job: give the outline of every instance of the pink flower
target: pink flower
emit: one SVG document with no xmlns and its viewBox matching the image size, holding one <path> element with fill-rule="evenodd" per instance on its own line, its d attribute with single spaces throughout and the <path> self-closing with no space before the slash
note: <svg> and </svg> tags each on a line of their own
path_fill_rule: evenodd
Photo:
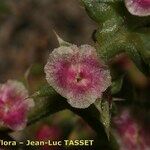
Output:
<svg viewBox="0 0 150 150">
<path fill-rule="evenodd" d="M 101 97 L 102 96 L 102 92 L 104 92 L 111 83 L 111 81 L 110 72 L 109 72 L 101 61 L 99 61 L 95 48 L 92 47 L 88 45 L 83 45 L 79 47 L 78 48 L 75 44 L 70 46 L 62 46 L 58 48 L 54 49 L 54 50 L 50 55 L 47 63 L 45 67 L 46 78 L 49 84 L 61 95 L 67 99 L 69 104 L 74 107 L 79 108 L 86 108 L 96 101 L 96 99 Z"/>
<path fill-rule="evenodd" d="M 21 130 L 26 126 L 27 118 L 27 114 L 30 108 L 33 107 L 34 103 L 32 99 L 28 98 L 28 92 L 27 90 L 21 82 L 13 80 L 8 80 L 5 84 L 1 84 L 0 87 L 0 124 L 5 127 L 7 127 L 13 130 Z"/>
<path fill-rule="evenodd" d="M 146 134 L 143 133 L 144 128 L 143 130 L 141 127 L 134 119 L 130 114 L 129 110 L 123 110 L 120 115 L 115 117 L 113 120 L 113 121 L 115 125 L 115 129 L 118 142 L 121 150 L 148 150 L 150 147 L 150 145 L 146 143 Z"/>
<path fill-rule="evenodd" d="M 60 140 L 60 139 L 62 135 L 62 133 L 59 127 L 57 126 L 52 125 L 50 126 L 45 124 L 41 126 L 40 127 L 37 131 L 35 136 L 36 140 L 40 141 L 44 141 L 47 142 L 49 140 L 53 141 L 57 141 Z M 52 146 L 45 145 L 41 147 L 40 150 L 58 150 L 62 149 L 62 147 L 60 148 L 58 145 Z"/>
<path fill-rule="evenodd" d="M 139 16 L 149 16 L 150 14 L 150 0 L 125 0 L 125 3 L 128 10 L 131 14 Z"/>
<path fill-rule="evenodd" d="M 36 139 L 39 140 L 58 140 L 61 136 L 61 131 L 59 127 L 53 125 L 51 126 L 45 124 L 43 125 L 37 130 L 36 135 Z"/>
</svg>

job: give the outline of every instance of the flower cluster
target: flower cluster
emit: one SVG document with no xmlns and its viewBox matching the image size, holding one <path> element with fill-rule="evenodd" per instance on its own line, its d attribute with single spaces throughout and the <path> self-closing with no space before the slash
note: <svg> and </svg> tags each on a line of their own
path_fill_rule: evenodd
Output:
<svg viewBox="0 0 150 150">
<path fill-rule="evenodd" d="M 49 84 L 61 95 L 67 99 L 71 106 L 79 108 L 85 108 L 89 106 L 93 103 L 94 103 L 97 98 L 101 98 L 102 94 L 107 88 L 111 84 L 111 80 L 110 73 L 106 66 L 99 59 L 96 52 L 95 48 L 89 45 L 83 45 L 79 47 L 78 48 L 75 44 L 70 46 L 62 46 L 53 50 L 49 57 L 48 61 L 45 67 L 46 78 Z"/>
<path fill-rule="evenodd" d="M 1 84 L 0 87 L 0 125 L 6 127 L 7 127 L 13 130 L 21 130 L 26 126 L 27 118 L 27 114 L 30 108 L 34 106 L 34 104 L 33 99 L 29 98 L 28 97 L 28 92 L 27 90 L 22 83 L 14 80 L 8 80 L 5 84 Z"/>
</svg>

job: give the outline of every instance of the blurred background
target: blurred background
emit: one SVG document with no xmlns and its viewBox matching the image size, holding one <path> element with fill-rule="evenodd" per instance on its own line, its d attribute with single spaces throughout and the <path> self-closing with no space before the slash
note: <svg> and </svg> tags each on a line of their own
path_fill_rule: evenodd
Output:
<svg viewBox="0 0 150 150">
<path fill-rule="evenodd" d="M 32 72 L 38 76 L 39 74 L 39 69 L 41 65 L 45 64 L 48 57 L 48 53 L 54 48 L 58 46 L 58 44 L 55 36 L 53 30 L 55 30 L 59 36 L 65 40 L 76 44 L 87 43 L 91 43 L 91 35 L 93 31 L 96 27 L 94 23 L 87 15 L 85 11 L 81 6 L 77 0 L 20 0 L 0 0 L 0 82 L 4 81 L 9 78 L 20 78 L 33 63 L 35 70 Z"/>
</svg>

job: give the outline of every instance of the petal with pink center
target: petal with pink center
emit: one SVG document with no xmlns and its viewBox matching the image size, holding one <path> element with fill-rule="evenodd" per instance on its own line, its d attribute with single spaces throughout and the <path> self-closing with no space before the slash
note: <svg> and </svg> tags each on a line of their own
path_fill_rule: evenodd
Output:
<svg viewBox="0 0 150 150">
<path fill-rule="evenodd" d="M 150 0 L 125 0 L 125 4 L 129 12 L 134 15 L 141 16 L 149 16 L 150 14 Z"/>
<path fill-rule="evenodd" d="M 102 94 L 111 83 L 110 73 L 104 64 L 100 61 L 99 61 L 95 48 L 92 47 L 88 45 L 83 45 L 80 47 L 75 46 L 77 45 L 73 45 L 68 47 L 63 46 L 55 49 L 54 50 L 50 55 L 47 63 L 45 67 L 46 78 L 49 84 L 60 94 L 67 99 L 71 106 L 79 108 L 85 108 L 89 106 L 93 103 L 94 103 L 96 99 L 101 97 Z"/>
</svg>

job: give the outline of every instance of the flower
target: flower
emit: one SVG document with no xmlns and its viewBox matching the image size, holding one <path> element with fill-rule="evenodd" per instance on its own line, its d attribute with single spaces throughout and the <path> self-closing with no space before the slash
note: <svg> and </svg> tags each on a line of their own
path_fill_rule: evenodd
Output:
<svg viewBox="0 0 150 150">
<path fill-rule="evenodd" d="M 54 125 L 48 126 L 50 125 L 44 124 L 42 125 L 41 125 L 37 131 L 35 136 L 37 140 L 58 140 L 61 136 L 61 131 L 59 127 Z"/>
<path fill-rule="evenodd" d="M 6 127 L 7 127 L 13 130 L 21 130 L 26 126 L 27 118 L 27 113 L 32 106 L 33 108 L 34 104 L 33 99 L 29 98 L 27 98 L 28 96 L 28 92 L 24 85 L 20 82 L 15 80 L 8 80 L 5 84 L 1 84 L 0 87 L 0 125 Z"/>
<path fill-rule="evenodd" d="M 150 0 L 125 0 L 125 4 L 129 12 L 134 15 L 141 16 L 149 16 L 150 14 Z"/>
<path fill-rule="evenodd" d="M 96 52 L 95 48 L 89 45 L 83 45 L 79 47 L 75 45 L 72 45 L 68 46 L 62 46 L 53 50 L 49 57 L 48 61 L 45 67 L 46 78 L 49 84 L 61 95 L 67 99 L 69 104 L 73 107 L 80 108 L 86 108 L 96 101 L 96 99 L 101 98 L 102 94 L 107 88 L 111 83 L 111 80 L 110 73 L 106 66 L 99 59 Z"/>
<path fill-rule="evenodd" d="M 61 127 L 55 126 L 57 125 L 52 125 L 42 124 L 38 129 L 36 132 L 35 137 L 35 139 L 39 141 L 43 141 L 47 142 L 49 140 L 54 141 L 58 141 L 59 139 L 59 142 L 62 135 L 62 132 L 60 128 Z M 46 145 L 43 146 L 39 149 L 42 150 L 59 150 L 63 148 L 61 146 L 61 148 L 57 145 L 55 143 L 55 146 L 51 145 L 52 146 Z"/>
<path fill-rule="evenodd" d="M 148 144 L 147 139 L 149 139 L 149 135 L 148 137 L 144 130 L 135 120 L 131 115 L 129 111 L 129 110 L 126 109 L 122 111 L 120 115 L 116 116 L 113 120 L 114 126 L 115 124 L 115 128 L 117 139 L 119 144 L 121 148 L 119 149 L 124 150 L 139 150 L 143 149 L 144 150 L 148 150 L 150 147 L 149 142 Z"/>
</svg>

